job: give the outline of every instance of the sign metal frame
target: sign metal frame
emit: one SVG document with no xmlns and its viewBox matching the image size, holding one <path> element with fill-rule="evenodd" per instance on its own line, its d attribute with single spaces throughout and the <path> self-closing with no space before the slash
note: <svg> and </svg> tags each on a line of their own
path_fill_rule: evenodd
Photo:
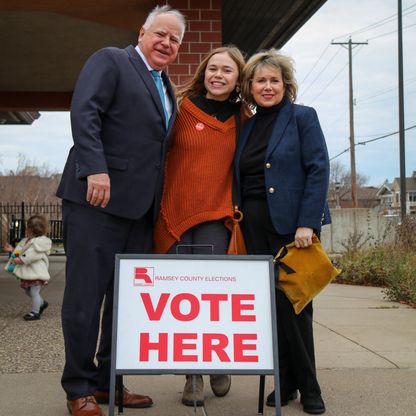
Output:
<svg viewBox="0 0 416 416">
<path fill-rule="evenodd" d="M 194 263 L 200 260 L 212 262 L 224 261 L 231 262 L 259 262 L 267 265 L 268 273 L 255 277 L 256 285 L 262 284 L 269 286 L 270 300 L 271 332 L 269 336 L 272 340 L 272 364 L 273 368 L 237 369 L 230 368 L 210 369 L 208 374 L 253 375 L 260 375 L 258 413 L 263 413 L 264 387 L 264 375 L 274 375 L 276 409 L 276 416 L 281 416 L 280 401 L 280 391 L 276 312 L 275 284 L 273 257 L 265 255 L 210 255 L 168 254 L 164 255 L 154 254 L 116 254 L 115 261 L 114 296 L 113 305 L 113 322 L 112 339 L 109 408 L 109 416 L 114 416 L 116 384 L 117 384 L 118 393 L 122 398 L 122 375 L 130 375 L 189 374 L 207 374 L 207 369 L 185 368 L 176 369 L 158 368 L 133 368 L 117 368 L 117 350 L 118 344 L 121 340 L 118 335 L 119 306 L 122 301 L 120 297 L 120 271 L 123 262 L 132 260 L 137 261 L 139 265 L 148 261 L 152 262 L 156 261 L 167 262 L 181 260 Z M 122 402 L 119 402 L 119 412 L 122 413 Z"/>
</svg>

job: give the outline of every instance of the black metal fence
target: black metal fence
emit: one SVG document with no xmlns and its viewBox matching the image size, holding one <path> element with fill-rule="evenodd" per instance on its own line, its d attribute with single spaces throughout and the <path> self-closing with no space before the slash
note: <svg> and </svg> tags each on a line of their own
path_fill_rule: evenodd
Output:
<svg viewBox="0 0 416 416">
<path fill-rule="evenodd" d="M 39 214 L 44 215 L 47 219 L 49 224 L 48 235 L 54 243 L 58 243 L 62 242 L 62 207 L 60 203 L 41 204 L 21 202 L 22 203 L 6 203 L 0 202 L 0 215 L 1 219 L 0 224 L 0 230 L 1 248 L 7 242 L 14 245 L 25 236 L 25 225 L 28 218 L 32 215 Z"/>
</svg>

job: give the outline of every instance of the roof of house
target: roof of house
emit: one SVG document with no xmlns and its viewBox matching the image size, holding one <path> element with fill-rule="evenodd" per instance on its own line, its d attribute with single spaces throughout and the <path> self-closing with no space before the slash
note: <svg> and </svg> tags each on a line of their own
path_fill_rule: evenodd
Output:
<svg viewBox="0 0 416 416">
<path fill-rule="evenodd" d="M 361 187 L 357 188 L 357 196 L 359 200 L 375 200 L 379 199 L 378 196 L 378 192 L 379 188 L 372 186 L 363 186 L 365 187 Z"/>
<path fill-rule="evenodd" d="M 377 196 L 388 195 L 390 195 L 392 192 L 392 183 L 390 183 L 386 180 L 378 189 L 377 194 Z"/>
<path fill-rule="evenodd" d="M 416 191 L 416 177 L 412 176 L 413 177 L 406 177 L 405 180 L 406 192 L 411 192 Z M 400 186 L 400 178 L 395 178 L 393 182 L 393 184 L 398 184 L 396 185 Z"/>
</svg>

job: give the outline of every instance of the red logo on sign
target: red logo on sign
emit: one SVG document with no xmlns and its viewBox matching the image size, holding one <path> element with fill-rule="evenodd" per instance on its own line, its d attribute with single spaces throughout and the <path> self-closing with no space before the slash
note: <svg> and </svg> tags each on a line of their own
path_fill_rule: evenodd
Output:
<svg viewBox="0 0 416 416">
<path fill-rule="evenodd" d="M 153 286 L 154 282 L 154 267 L 135 267 L 134 270 L 134 286 Z"/>
</svg>

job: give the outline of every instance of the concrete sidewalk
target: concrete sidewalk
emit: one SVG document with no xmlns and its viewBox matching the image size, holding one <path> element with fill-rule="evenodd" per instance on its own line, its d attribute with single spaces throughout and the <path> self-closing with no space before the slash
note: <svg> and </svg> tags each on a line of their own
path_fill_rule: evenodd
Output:
<svg viewBox="0 0 416 416">
<path fill-rule="evenodd" d="M 315 302 L 315 338 L 318 372 L 328 416 L 416 416 L 416 310 L 403 305 L 385 300 L 381 289 L 332 284 L 319 295 Z M 30 309 L 30 301 L 23 293 L 13 276 L 4 271 L 5 257 L 0 258 L 0 416 L 69 416 L 65 404 L 65 395 L 60 386 L 60 377 L 64 360 L 63 343 L 60 325 L 60 309 L 64 283 L 65 256 L 52 256 L 50 270 L 53 278 L 43 294 L 50 304 L 39 321 L 26 322 L 21 318 Z M 194 410 L 181 405 L 180 401 L 184 382 L 184 376 L 166 375 L 162 376 L 125 376 L 125 383 L 129 388 L 138 392 L 151 395 L 156 404 L 150 409 L 125 409 L 124 415 L 162 416 L 195 415 Z M 249 416 L 257 413 L 258 376 L 233 376 L 231 392 L 225 398 L 216 398 L 210 390 L 207 377 L 205 392 L 205 415 Z M 283 416 L 305 415 L 298 400 L 281 409 Z M 266 378 L 266 394 L 273 389 L 272 376 Z M 265 416 L 275 415 L 274 409 L 265 407 Z M 198 408 L 196 414 L 204 415 L 203 408 Z"/>
</svg>

